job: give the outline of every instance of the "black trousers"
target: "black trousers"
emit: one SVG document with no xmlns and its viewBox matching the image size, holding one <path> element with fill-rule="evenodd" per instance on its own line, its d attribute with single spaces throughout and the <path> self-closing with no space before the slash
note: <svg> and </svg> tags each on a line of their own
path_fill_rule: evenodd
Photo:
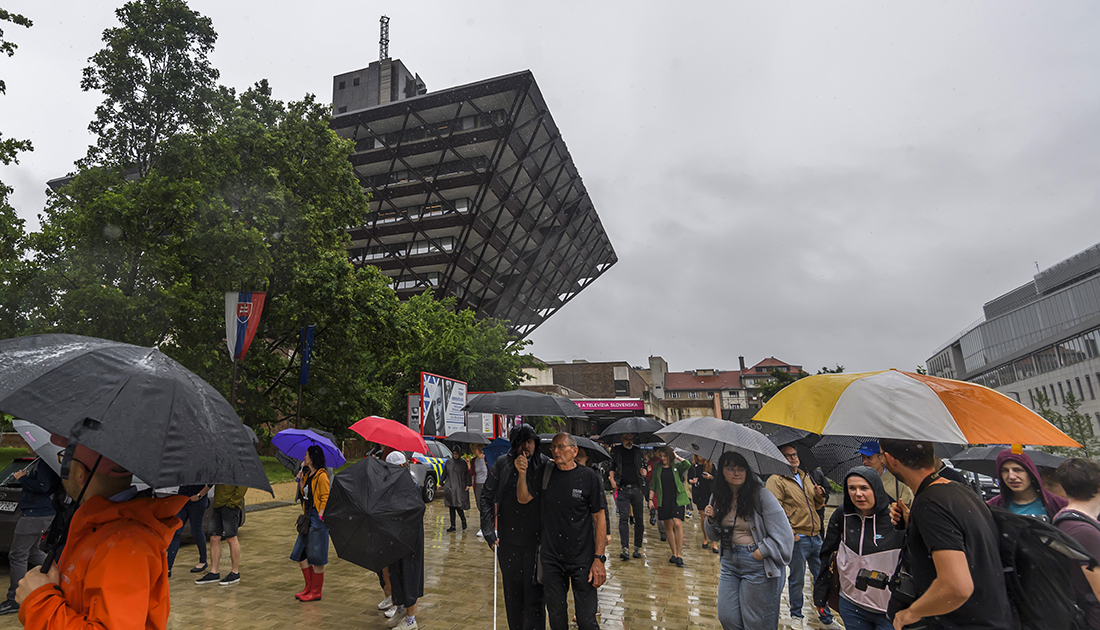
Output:
<svg viewBox="0 0 1100 630">
<path fill-rule="evenodd" d="M 457 513 L 461 520 L 464 530 L 467 526 L 467 522 L 465 514 L 463 509 L 459 508 L 451 507 L 449 510 L 450 521 L 451 527 L 455 527 L 456 523 L 455 518 Z"/>
<path fill-rule="evenodd" d="M 500 542 L 497 552 L 503 585 L 505 605 L 509 630 L 545 630 L 545 611 L 543 603 L 543 586 L 536 582 L 538 546 L 514 546 Z"/>
<path fill-rule="evenodd" d="M 572 586 L 576 617 L 579 630 L 599 630 L 596 614 L 598 610 L 598 597 L 597 590 L 588 580 L 591 563 L 580 565 L 566 565 L 544 558 L 542 576 L 547 615 L 551 630 L 569 630 L 569 622 L 567 595 L 568 591 Z"/>
<path fill-rule="evenodd" d="M 629 518 L 632 510 L 635 518 L 634 537 L 634 548 L 641 548 L 643 540 L 643 534 L 645 521 L 644 512 L 644 500 L 641 488 L 637 487 L 625 488 L 620 486 L 615 502 L 619 520 L 618 527 L 623 549 L 628 548 L 630 528 Z"/>
</svg>

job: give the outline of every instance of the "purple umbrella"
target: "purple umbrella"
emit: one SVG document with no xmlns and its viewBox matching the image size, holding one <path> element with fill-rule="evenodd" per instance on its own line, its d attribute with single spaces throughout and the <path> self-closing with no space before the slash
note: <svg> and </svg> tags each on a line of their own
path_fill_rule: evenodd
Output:
<svg viewBox="0 0 1100 630">
<path fill-rule="evenodd" d="M 308 448 L 313 445 L 319 446 L 325 453 L 326 466 L 336 468 L 346 463 L 346 459 L 341 452 L 331 440 L 310 430 L 286 429 L 274 435 L 271 442 L 277 449 L 287 456 L 302 460 Z"/>
</svg>

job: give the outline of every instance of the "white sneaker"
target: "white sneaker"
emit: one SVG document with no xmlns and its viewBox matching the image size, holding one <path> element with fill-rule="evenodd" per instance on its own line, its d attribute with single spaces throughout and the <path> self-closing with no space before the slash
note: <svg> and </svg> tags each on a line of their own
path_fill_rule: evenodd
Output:
<svg viewBox="0 0 1100 630">
<path fill-rule="evenodd" d="M 392 606 L 384 612 L 384 616 L 388 619 L 393 618 L 399 611 L 399 606 Z"/>
<path fill-rule="evenodd" d="M 387 627 L 394 628 L 403 627 L 405 623 L 406 617 L 404 609 L 402 609 L 401 614 L 393 616 L 393 618 L 386 622 Z"/>
<path fill-rule="evenodd" d="M 392 596 L 387 596 L 383 601 L 378 604 L 378 609 L 384 611 L 392 607 L 393 607 L 392 600 Z"/>
<path fill-rule="evenodd" d="M 415 618 L 411 619 L 409 617 L 405 617 L 405 625 L 398 627 L 403 630 L 418 630 L 418 624 Z"/>
<path fill-rule="evenodd" d="M 838 622 L 834 618 L 829 624 L 825 624 L 819 621 L 818 627 L 823 630 L 842 630 L 842 626 L 840 626 Z"/>
<path fill-rule="evenodd" d="M 796 617 L 792 617 L 790 621 L 790 625 L 789 626 L 790 630 L 803 630 L 804 626 L 803 625 L 803 619 Z"/>
<path fill-rule="evenodd" d="M 479 529 L 476 534 L 477 537 L 483 537 L 483 534 L 481 529 Z M 415 621 L 414 622 L 415 624 Z"/>
</svg>

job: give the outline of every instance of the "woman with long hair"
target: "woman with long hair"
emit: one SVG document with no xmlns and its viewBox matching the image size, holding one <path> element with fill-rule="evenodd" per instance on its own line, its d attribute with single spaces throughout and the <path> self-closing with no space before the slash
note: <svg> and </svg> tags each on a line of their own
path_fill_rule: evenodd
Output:
<svg viewBox="0 0 1100 630">
<path fill-rule="evenodd" d="M 692 464 L 676 455 L 672 448 L 667 446 L 657 449 L 658 459 L 652 475 L 651 500 L 656 507 L 658 519 L 664 522 L 667 541 L 673 554 L 669 561 L 680 567 L 684 566 L 682 557 L 683 537 L 683 529 L 682 525 L 685 515 L 685 507 L 690 501 L 684 486 L 684 474 Z"/>
<path fill-rule="evenodd" d="M 778 627 L 781 591 L 787 566 L 793 551 L 794 535 L 786 515 L 777 499 L 766 490 L 743 456 L 735 452 L 724 452 L 717 465 L 718 477 L 713 486 L 713 502 L 704 509 L 704 525 L 708 538 L 721 542 L 721 566 L 718 596 L 718 616 L 724 630 L 749 630 Z"/>
<path fill-rule="evenodd" d="M 323 516 L 327 503 L 330 487 L 330 482 L 326 467 L 325 455 L 320 446 L 311 445 L 304 456 L 303 465 L 296 478 L 298 483 L 303 506 L 303 512 L 308 522 L 308 532 L 299 533 L 290 556 L 291 560 L 298 562 L 305 578 L 305 588 L 295 595 L 302 602 L 320 600 L 324 579 L 324 570 L 328 560 L 329 535 L 323 521 Z"/>
<path fill-rule="evenodd" d="M 693 464 L 688 473 L 688 482 L 692 487 L 692 501 L 701 515 L 710 501 L 714 477 L 714 467 L 712 462 L 698 455 L 693 455 Z M 704 527 L 702 549 L 710 547 L 711 543 L 705 532 Z M 719 546 L 716 540 L 714 545 L 711 549 L 715 554 L 719 553 Z"/>
<path fill-rule="evenodd" d="M 481 488 L 487 480 L 488 472 L 487 461 L 481 444 L 473 444 L 471 447 L 471 459 L 470 466 L 473 483 L 473 502 L 480 506 L 479 499 L 479 494 Z M 479 528 L 477 532 L 478 538 L 483 535 L 482 530 Z"/>
</svg>

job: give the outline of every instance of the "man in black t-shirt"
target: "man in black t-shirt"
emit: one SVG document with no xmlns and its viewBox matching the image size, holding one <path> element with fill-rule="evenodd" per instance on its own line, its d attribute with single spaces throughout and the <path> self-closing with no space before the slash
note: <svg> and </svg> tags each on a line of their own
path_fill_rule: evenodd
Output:
<svg viewBox="0 0 1100 630">
<path fill-rule="evenodd" d="M 597 588 L 606 581 L 604 562 L 606 515 L 603 506 L 603 487 L 599 475 L 590 468 L 580 466 L 574 461 L 578 450 L 575 439 L 569 433 L 558 433 L 550 446 L 554 463 L 529 472 L 527 458 L 521 455 L 516 460 L 518 502 L 526 505 L 537 498 L 541 503 L 542 521 L 541 554 L 543 594 L 551 630 L 567 630 L 569 626 L 567 592 L 572 586 L 577 623 L 580 630 L 599 630 L 596 615 L 598 609 Z"/>
<path fill-rule="evenodd" d="M 911 510 L 900 503 L 895 504 L 894 517 L 907 523 L 905 553 L 918 597 L 912 604 L 896 613 L 893 620 L 895 629 L 899 629 L 932 616 L 943 630 L 1004 630 L 1014 627 L 999 557 L 997 527 L 986 505 L 966 486 L 941 478 L 936 474 L 932 442 L 883 439 L 880 443 L 886 457 L 886 467 L 916 493 Z"/>
<path fill-rule="evenodd" d="M 611 468 L 609 476 L 613 492 L 617 492 L 615 500 L 619 521 L 618 526 L 622 547 L 620 558 L 625 561 L 631 557 L 629 546 L 630 522 L 631 510 L 634 516 L 634 558 L 641 558 L 641 548 L 643 540 L 644 518 L 643 513 L 645 500 L 642 486 L 644 462 L 644 457 L 640 449 L 633 445 L 634 436 L 628 433 L 621 436 L 622 443 L 611 449 Z"/>
</svg>

